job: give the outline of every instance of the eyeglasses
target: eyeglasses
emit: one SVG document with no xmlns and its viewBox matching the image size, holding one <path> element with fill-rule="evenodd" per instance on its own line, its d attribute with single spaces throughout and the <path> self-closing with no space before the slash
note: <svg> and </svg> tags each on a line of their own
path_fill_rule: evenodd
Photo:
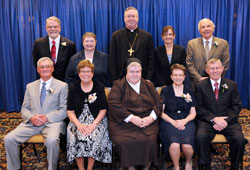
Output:
<svg viewBox="0 0 250 170">
<path fill-rule="evenodd" d="M 183 77 L 185 75 L 183 74 L 174 74 L 171 76 L 176 77 Z"/>
<path fill-rule="evenodd" d="M 88 74 L 92 73 L 92 71 L 80 71 L 81 74 Z"/>
<path fill-rule="evenodd" d="M 53 66 L 49 65 L 40 65 L 39 68 L 42 69 L 48 68 L 47 69 Z"/>
<path fill-rule="evenodd" d="M 175 35 L 171 33 L 167 34 L 169 33 L 165 33 L 164 36 L 168 36 L 171 37 Z"/>
</svg>

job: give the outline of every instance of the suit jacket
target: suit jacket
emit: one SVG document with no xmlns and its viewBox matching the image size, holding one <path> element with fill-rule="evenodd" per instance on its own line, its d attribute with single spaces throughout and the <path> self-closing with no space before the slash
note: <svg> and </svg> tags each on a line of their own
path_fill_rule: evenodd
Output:
<svg viewBox="0 0 250 170">
<path fill-rule="evenodd" d="M 173 46 L 172 59 L 170 64 L 168 58 L 166 51 L 165 45 L 164 45 L 157 48 L 155 48 L 153 53 L 154 59 L 154 81 L 156 85 L 156 87 L 165 86 L 172 84 L 172 81 L 170 77 L 171 73 L 170 68 L 171 66 L 177 63 L 186 66 L 186 52 L 184 47 L 176 45 Z"/>
<path fill-rule="evenodd" d="M 95 67 L 93 80 L 99 81 L 107 87 L 110 87 L 110 81 L 108 69 L 108 57 L 106 53 L 96 50 L 95 50 L 93 58 L 93 63 Z M 85 58 L 84 49 L 83 50 L 79 52 L 72 56 L 68 65 L 66 72 L 65 80 L 68 84 L 72 84 L 76 82 L 76 81 L 80 81 L 80 79 L 78 75 L 78 71 L 77 67 L 80 61 L 81 61 L 87 58 Z"/>
<path fill-rule="evenodd" d="M 125 77 L 120 80 L 115 81 L 113 86 L 109 94 L 108 99 L 108 108 L 109 129 L 110 135 L 119 136 L 125 136 L 136 137 L 139 130 L 148 135 L 158 133 L 158 122 L 156 121 L 151 124 L 151 125 L 144 128 L 140 128 L 136 126 L 130 122 L 126 123 L 124 120 L 131 114 L 138 116 L 142 118 L 149 116 L 152 110 L 154 110 L 157 116 L 160 117 L 162 113 L 162 100 L 160 96 L 157 92 L 152 82 L 149 82 L 141 78 L 140 89 L 140 94 L 138 94 L 134 90 L 128 83 Z"/>
<path fill-rule="evenodd" d="M 142 76 L 143 78 L 151 80 L 153 76 L 153 72 L 154 66 L 153 64 L 154 60 L 152 55 L 153 49 L 154 48 L 151 34 L 139 28 L 138 29 L 138 35 L 135 43 L 133 49 L 135 52 L 131 55 L 133 56 L 129 56 L 128 50 L 130 49 L 128 35 L 126 28 L 123 28 L 113 33 L 110 45 L 109 54 L 109 68 L 110 72 L 111 82 L 118 79 L 124 77 L 126 68 L 124 68 L 126 64 L 127 59 L 131 57 L 133 57 L 137 58 L 141 61 L 142 65 Z"/>
<path fill-rule="evenodd" d="M 72 55 L 73 56 L 76 52 L 76 48 L 75 44 L 71 41 L 67 39 L 62 36 L 60 36 L 60 43 L 57 57 L 57 61 L 54 67 L 53 77 L 62 81 L 65 81 L 65 74 L 67 66 Z M 35 41 L 33 51 L 33 62 L 36 69 L 37 66 L 37 62 L 40 58 L 45 57 L 49 57 L 51 58 L 49 42 L 49 36 L 45 36 L 45 37 L 40 38 Z M 62 45 L 62 43 L 66 43 L 66 45 Z"/>
<path fill-rule="evenodd" d="M 52 88 L 52 92 L 46 92 L 46 97 L 42 106 L 42 108 L 40 104 L 40 79 L 28 84 L 26 88 L 24 99 L 21 110 L 21 113 L 23 120 L 24 123 L 29 123 L 31 117 L 36 114 L 45 114 L 48 120 L 48 122 L 44 125 L 56 129 L 63 134 L 65 133 L 65 124 L 63 120 L 67 117 L 66 111 L 67 107 L 67 103 L 68 85 L 65 83 L 54 78 L 53 77 L 50 87 L 51 90 Z"/>
<path fill-rule="evenodd" d="M 216 117 L 219 116 L 228 116 L 228 119 L 226 119 L 228 125 L 233 124 L 238 122 L 238 118 L 241 108 L 241 103 L 240 96 L 238 92 L 237 85 L 235 82 L 225 78 L 221 78 L 221 82 L 220 86 L 219 91 L 218 101 L 217 102 L 212 88 L 210 78 L 203 80 L 196 84 L 196 92 L 197 108 L 196 106 L 197 112 L 197 119 L 198 125 L 209 125 L 213 126 L 211 120 Z M 222 87 L 225 85 L 229 86 L 227 87 L 229 88 Z"/>
<path fill-rule="evenodd" d="M 187 67 L 191 81 L 191 88 L 194 89 L 194 84 L 198 82 L 198 81 L 201 77 L 208 76 L 205 70 L 206 65 L 207 61 L 206 59 L 204 46 L 203 42 L 202 37 L 200 37 L 189 41 L 187 47 L 187 54 L 186 59 Z M 227 41 L 223 39 L 215 37 L 213 37 L 212 44 L 208 60 L 211 58 L 219 58 L 221 61 L 224 67 L 224 73 L 228 70 L 229 66 L 229 61 L 230 57 L 229 50 L 229 46 Z"/>
</svg>

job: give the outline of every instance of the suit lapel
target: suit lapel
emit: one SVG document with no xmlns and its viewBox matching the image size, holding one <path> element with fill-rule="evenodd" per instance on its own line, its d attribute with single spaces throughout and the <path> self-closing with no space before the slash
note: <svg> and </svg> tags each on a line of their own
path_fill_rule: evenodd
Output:
<svg viewBox="0 0 250 170">
<path fill-rule="evenodd" d="M 201 36 L 198 41 L 198 46 L 205 61 L 207 61 L 206 58 L 204 46 L 203 41 Z"/>
<path fill-rule="evenodd" d="M 41 111 L 40 97 L 40 79 L 36 81 L 34 87 L 32 91 L 32 93 L 34 93 L 35 98 L 36 98 L 34 102 L 36 102 L 36 105 L 38 105 Z"/>
<path fill-rule="evenodd" d="M 219 91 L 218 100 L 218 104 L 223 98 L 224 92 L 221 91 L 223 91 L 223 87 L 222 87 L 225 83 L 225 79 L 223 78 L 221 78 L 221 81 Z"/>
<path fill-rule="evenodd" d="M 160 56 L 159 57 L 163 58 L 161 60 L 163 63 L 163 65 L 167 66 L 171 65 L 170 64 L 168 60 L 168 57 L 166 51 L 165 45 L 161 46 L 159 50 Z"/>
<path fill-rule="evenodd" d="M 217 48 L 218 47 L 214 46 L 216 39 L 216 37 L 213 37 L 211 48 L 211 50 L 209 54 L 209 59 L 212 57 Z"/>
<path fill-rule="evenodd" d="M 208 93 L 211 99 L 216 103 L 217 103 L 214 92 L 210 78 L 207 78 L 207 87 Z"/>
<path fill-rule="evenodd" d="M 179 59 L 176 57 L 179 57 L 177 48 L 174 44 L 173 48 L 172 57 L 171 63 L 177 63 L 175 62 Z"/>
<path fill-rule="evenodd" d="M 53 92 L 51 91 L 49 91 L 55 89 L 54 86 L 55 88 L 54 78 L 52 78 L 51 83 L 49 88 L 50 89 L 46 91 L 46 96 L 43 104 L 42 109 L 45 107 L 46 108 L 45 106 L 49 104 L 50 98 L 52 96 Z"/>
<path fill-rule="evenodd" d="M 50 51 L 49 37 L 50 36 L 46 36 L 45 41 L 44 51 L 46 51 L 46 54 L 49 54 L 49 56 L 47 56 L 51 58 Z"/>
<path fill-rule="evenodd" d="M 63 37 L 61 35 L 60 37 L 59 48 L 57 58 L 57 60 L 56 65 L 59 61 L 60 63 L 61 58 L 62 59 L 64 48 L 64 46 L 60 45 L 64 42 L 65 42 Z"/>
<path fill-rule="evenodd" d="M 97 66 L 97 64 L 98 66 L 100 61 L 101 61 L 100 57 L 97 53 L 95 49 L 93 60 L 93 64 L 94 64 L 96 68 Z"/>
</svg>

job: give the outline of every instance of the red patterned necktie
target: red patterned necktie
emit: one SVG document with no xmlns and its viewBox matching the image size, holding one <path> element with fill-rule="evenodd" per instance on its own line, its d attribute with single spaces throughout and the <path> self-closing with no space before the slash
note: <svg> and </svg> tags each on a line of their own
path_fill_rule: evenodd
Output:
<svg viewBox="0 0 250 170">
<path fill-rule="evenodd" d="M 220 84 L 217 82 L 214 83 L 215 88 L 214 92 L 216 100 L 217 101 L 218 100 L 219 90 L 218 85 Z"/>
<path fill-rule="evenodd" d="M 54 65 L 55 64 L 56 56 L 56 48 L 55 43 L 56 43 L 53 39 L 52 43 L 53 43 L 51 50 L 50 54 L 51 52 L 51 57 L 53 61 Z"/>
</svg>

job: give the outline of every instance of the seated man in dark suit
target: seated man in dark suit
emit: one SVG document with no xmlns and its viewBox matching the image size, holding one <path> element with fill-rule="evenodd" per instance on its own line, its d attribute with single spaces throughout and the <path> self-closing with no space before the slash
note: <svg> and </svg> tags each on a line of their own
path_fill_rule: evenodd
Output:
<svg viewBox="0 0 250 170">
<path fill-rule="evenodd" d="M 31 137 L 37 134 L 42 134 L 45 138 L 44 144 L 47 148 L 48 170 L 56 170 L 58 161 L 59 151 L 60 147 L 59 146 L 60 138 L 59 140 L 60 133 L 65 134 L 65 124 L 63 120 L 67 117 L 66 111 L 66 107 L 68 90 L 68 86 L 67 84 L 52 77 L 52 73 L 54 70 L 53 63 L 51 59 L 47 57 L 43 57 L 37 61 L 37 70 L 40 75 L 41 79 L 32 82 L 27 85 L 25 94 L 21 110 L 23 121 L 18 127 L 9 133 L 5 136 L 4 141 L 6 151 L 7 159 L 7 170 L 15 170 L 20 169 L 20 163 L 18 150 L 18 146 L 26 141 Z"/>
<path fill-rule="evenodd" d="M 244 153 L 245 141 L 242 133 L 240 124 L 238 122 L 238 118 L 241 108 L 241 102 L 236 83 L 232 81 L 221 76 L 223 72 L 224 68 L 221 61 L 217 58 L 213 58 L 208 61 L 206 67 L 206 71 L 210 77 L 201 81 L 196 85 L 197 109 L 197 132 L 196 136 L 197 142 L 197 150 L 199 159 L 200 169 L 205 168 L 205 170 L 211 170 L 211 158 L 210 143 L 216 134 L 223 134 L 226 138 L 230 146 L 231 170 L 237 170 L 242 159 Z"/>
</svg>

